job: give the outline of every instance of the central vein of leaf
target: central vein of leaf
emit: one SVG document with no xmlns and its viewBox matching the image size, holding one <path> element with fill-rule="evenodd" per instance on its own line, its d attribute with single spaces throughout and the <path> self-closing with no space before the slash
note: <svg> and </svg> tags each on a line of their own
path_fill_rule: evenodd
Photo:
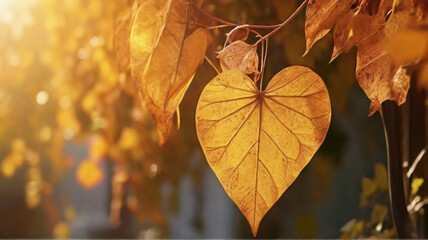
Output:
<svg viewBox="0 0 428 240">
<path fill-rule="evenodd" d="M 256 222 L 256 218 L 257 210 L 256 212 L 257 207 L 257 203 L 258 185 L 258 169 L 260 158 L 259 160 L 260 146 L 261 131 L 262 113 L 262 107 L 263 95 L 265 95 L 261 92 L 259 92 L 258 96 L 257 94 L 258 100 L 259 113 L 258 130 L 258 139 L 256 155 L 256 169 L 255 188 L 255 194 L 254 205 L 254 209 L 253 226 Z"/>
</svg>

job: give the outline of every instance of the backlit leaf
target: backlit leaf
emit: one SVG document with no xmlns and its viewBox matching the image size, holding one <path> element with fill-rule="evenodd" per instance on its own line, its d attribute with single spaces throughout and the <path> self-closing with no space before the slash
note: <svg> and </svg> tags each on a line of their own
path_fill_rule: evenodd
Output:
<svg viewBox="0 0 428 240">
<path fill-rule="evenodd" d="M 197 29 L 190 34 L 191 26 L 187 23 L 190 16 L 189 2 L 176 0 L 171 3 L 170 11 L 168 12 L 162 34 L 159 38 L 153 38 L 153 34 L 158 35 L 159 30 L 145 34 L 151 38 L 151 43 L 142 51 L 131 47 L 131 54 L 134 50 L 141 52 L 140 57 L 136 56 L 139 62 L 138 73 L 133 72 L 140 90 L 141 96 L 144 100 L 147 107 L 156 121 L 160 144 L 163 144 L 169 136 L 172 125 L 173 116 L 179 105 L 198 67 L 204 59 L 208 38 L 206 30 L 201 28 Z M 154 15 L 150 12 L 144 12 L 149 15 Z M 142 41 L 137 40 L 131 39 L 131 46 L 133 41 Z M 140 21 L 137 16 L 136 22 Z M 159 39 L 156 44 L 156 39 Z"/>
<path fill-rule="evenodd" d="M 199 140 L 208 162 L 220 181 L 227 193 L 246 217 L 255 236 L 257 233 L 260 221 L 272 206 L 297 177 L 318 149 L 323 141 L 329 127 L 331 116 L 331 109 L 329 96 L 322 79 L 308 68 L 299 66 L 294 66 L 285 69 L 278 73 L 270 82 L 265 90 L 260 92 L 253 81 L 245 74 L 237 70 L 225 71 L 209 82 L 203 91 L 199 100 L 196 113 L 196 126 Z"/>
<path fill-rule="evenodd" d="M 131 71 L 138 84 L 148 60 L 157 44 L 165 26 L 167 13 L 171 4 L 171 0 L 147 0 L 137 8 L 134 22 L 131 29 L 130 43 L 131 55 Z"/>
<path fill-rule="evenodd" d="M 136 1 L 133 6 L 131 10 L 127 15 L 117 19 L 115 24 L 115 28 L 114 47 L 116 55 L 116 61 L 119 72 L 124 72 L 128 70 L 130 62 L 130 38 L 132 25 L 134 21 L 135 13 L 138 6 L 138 1 Z"/>
</svg>

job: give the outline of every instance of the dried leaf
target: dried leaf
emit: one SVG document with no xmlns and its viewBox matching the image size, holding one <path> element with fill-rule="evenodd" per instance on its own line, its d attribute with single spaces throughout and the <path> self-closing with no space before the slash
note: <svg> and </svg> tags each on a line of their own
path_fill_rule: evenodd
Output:
<svg viewBox="0 0 428 240">
<path fill-rule="evenodd" d="M 384 23 L 383 17 L 378 15 L 371 16 L 363 13 L 358 13 L 350 12 L 341 17 L 341 20 L 337 24 L 334 29 L 333 35 L 334 41 L 334 48 L 331 60 L 332 61 L 340 54 L 349 50 L 363 39 L 368 37 L 376 32 Z"/>
<path fill-rule="evenodd" d="M 308 53 L 313 44 L 326 35 L 338 22 L 339 18 L 349 10 L 352 4 L 356 2 L 356 0 L 313 0 L 309 1 L 306 12 L 305 28 L 306 44 L 306 51 L 304 55 Z"/>
<path fill-rule="evenodd" d="M 245 26 L 247 25 L 241 25 L 243 26 L 238 26 L 236 27 L 227 34 L 227 37 L 226 42 L 229 44 L 239 40 L 244 41 L 246 41 L 248 37 L 249 33 L 249 28 Z"/>
<path fill-rule="evenodd" d="M 240 40 L 238 40 L 229 45 L 219 52 L 217 58 L 219 58 L 222 69 L 224 71 L 235 69 L 237 69 L 249 75 L 252 74 L 259 74 L 258 68 L 258 64 L 259 58 L 257 52 L 257 45 L 250 45 Z"/>
<path fill-rule="evenodd" d="M 246 217 L 255 236 L 257 233 L 260 221 L 272 206 L 292 183 L 317 151 L 324 139 L 330 123 L 331 115 L 330 101 L 327 90 L 321 78 L 308 68 L 299 66 L 294 66 L 285 69 L 278 73 L 270 82 L 265 91 L 259 91 L 253 81 L 245 74 L 237 70 L 226 71 L 214 78 L 204 89 L 199 100 L 196 113 L 196 126 L 199 140 L 208 162 L 228 194 Z"/>
<path fill-rule="evenodd" d="M 387 100 L 394 100 L 399 106 L 405 102 L 410 83 L 410 77 L 402 66 L 393 62 L 386 53 L 385 48 L 386 41 L 391 38 L 399 28 L 399 25 L 407 21 L 408 17 L 406 14 L 397 13 L 392 15 L 384 27 L 383 27 L 376 33 L 362 41 L 358 45 L 356 73 L 357 81 L 368 97 L 372 102 L 370 109 L 369 115 L 374 114 L 379 108 L 381 103 Z"/>
<path fill-rule="evenodd" d="M 161 145 L 167 140 L 171 129 L 173 116 L 179 105 L 197 69 L 204 59 L 208 38 L 206 30 L 201 28 L 196 29 L 190 36 L 186 37 L 189 33 L 190 27 L 187 21 L 189 17 L 189 3 L 186 1 L 177 1 L 172 3 L 166 18 L 165 26 L 157 44 L 149 44 L 150 52 L 140 49 L 141 55 L 147 56 L 145 61 L 140 61 L 141 67 L 145 64 L 144 68 L 139 68 L 140 72 L 135 74 L 141 94 L 141 96 L 144 100 L 148 109 L 156 120 L 159 137 L 159 141 Z M 146 33 L 149 35 L 153 33 Z"/>
</svg>

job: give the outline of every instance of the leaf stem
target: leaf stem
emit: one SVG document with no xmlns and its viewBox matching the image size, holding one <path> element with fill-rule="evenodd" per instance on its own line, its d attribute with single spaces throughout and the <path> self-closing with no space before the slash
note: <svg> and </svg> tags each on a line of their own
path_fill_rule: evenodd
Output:
<svg viewBox="0 0 428 240">
<path fill-rule="evenodd" d="M 309 1 L 310 0 L 305 0 L 295 11 L 291 16 L 282 23 L 278 25 L 277 26 L 276 28 L 269 33 L 262 38 L 265 39 L 266 39 L 270 37 L 274 34 L 280 30 L 296 17 L 303 9 L 307 4 Z"/>
<path fill-rule="evenodd" d="M 218 69 L 217 68 L 209 58 L 205 55 L 205 59 L 217 73 L 218 74 L 220 74 L 220 70 Z"/>
<path fill-rule="evenodd" d="M 246 27 L 250 29 L 274 29 L 272 32 L 267 35 L 270 35 L 274 33 L 279 30 L 295 18 L 295 17 L 306 5 L 309 1 L 310 0 L 305 0 L 299 7 L 287 20 L 282 23 L 273 25 L 253 25 L 247 24 Z M 200 11 L 200 12 L 216 22 L 222 24 L 221 26 L 225 25 L 231 27 L 235 27 L 239 26 L 239 24 L 233 23 L 214 16 L 202 9 L 196 6 L 192 3 L 190 3 L 196 10 Z M 270 36 L 266 36 L 264 37 L 268 37 Z M 216 26 L 213 27 L 216 28 Z"/>
</svg>

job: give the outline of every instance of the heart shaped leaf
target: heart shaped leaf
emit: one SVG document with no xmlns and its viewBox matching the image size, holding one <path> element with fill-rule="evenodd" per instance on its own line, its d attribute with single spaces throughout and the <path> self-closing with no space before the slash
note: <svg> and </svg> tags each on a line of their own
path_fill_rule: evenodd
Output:
<svg viewBox="0 0 428 240">
<path fill-rule="evenodd" d="M 261 219 L 297 177 L 318 149 L 323 141 L 328 130 L 331 118 L 331 107 L 328 92 L 321 78 L 308 68 L 300 66 L 293 66 L 285 69 L 278 73 L 270 82 L 265 91 L 259 91 L 254 82 L 246 75 L 238 70 L 225 71 L 210 81 L 203 91 L 199 100 L 196 113 L 196 125 L 198 137 L 208 162 L 220 181 L 227 193 L 246 217 L 252 229 L 256 236 Z"/>
</svg>

